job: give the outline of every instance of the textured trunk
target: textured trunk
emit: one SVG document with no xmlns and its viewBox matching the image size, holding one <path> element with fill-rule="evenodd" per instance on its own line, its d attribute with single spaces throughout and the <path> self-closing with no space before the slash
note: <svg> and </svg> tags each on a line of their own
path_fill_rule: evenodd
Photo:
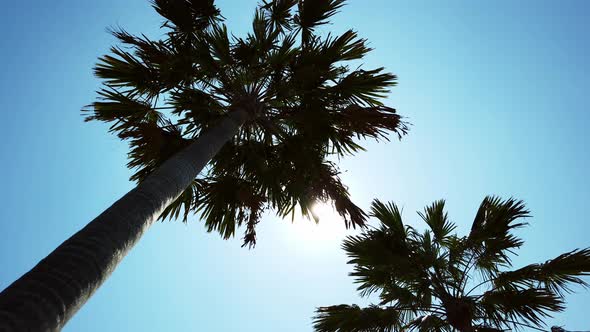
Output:
<svg viewBox="0 0 590 332">
<path fill-rule="evenodd" d="M 232 138 L 246 119 L 247 113 L 243 110 L 236 110 L 231 113 L 216 126 L 203 134 L 192 144 L 172 157 L 134 189 L 129 192 L 81 230 L 64 242 L 32 269 L 0 293 L 0 332 L 9 331 L 59 331 L 65 324 L 109 276 L 123 258 L 168 204 L 178 197 L 190 184 L 202 169 L 228 140 Z"/>
</svg>

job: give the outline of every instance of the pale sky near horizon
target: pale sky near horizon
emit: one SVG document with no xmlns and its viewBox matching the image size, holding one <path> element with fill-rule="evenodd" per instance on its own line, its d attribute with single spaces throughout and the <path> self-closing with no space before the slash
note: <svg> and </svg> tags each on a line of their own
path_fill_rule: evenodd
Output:
<svg viewBox="0 0 590 332">
<path fill-rule="evenodd" d="M 404 208 L 405 222 L 422 227 L 415 212 L 436 199 L 446 198 L 449 215 L 465 235 L 484 195 L 493 194 L 524 199 L 531 212 L 530 226 L 519 233 L 526 241 L 515 262 L 516 266 L 550 259 L 565 251 L 590 246 L 588 212 L 590 193 L 588 177 L 590 140 L 588 104 L 590 3 L 583 1 L 420 1 L 350 0 L 325 31 L 342 32 L 352 27 L 376 49 L 365 60 L 366 67 L 384 66 L 400 78 L 387 101 L 413 124 L 410 133 L 401 141 L 365 144 L 368 151 L 341 161 L 342 176 L 357 204 L 366 209 L 373 198 L 394 201 Z M 105 29 L 116 24 L 133 32 L 156 36 L 161 22 L 146 0 L 56 1 L 34 1 L 1 3 L 0 8 L 3 30 L 0 40 L 0 77 L 2 181 L 0 219 L 0 290 L 5 287 L 134 186 L 128 180 L 131 173 L 125 166 L 127 146 L 107 132 L 107 125 L 83 122 L 80 109 L 94 100 L 99 83 L 90 69 L 115 41 Z M 63 331 L 311 331 L 311 319 L 315 306 L 368 302 L 358 297 L 340 244 L 347 231 L 326 211 L 324 217 L 319 226 L 297 219 L 294 224 L 268 214 L 260 225 L 258 246 L 253 250 L 242 249 L 239 235 L 225 242 L 215 233 L 208 234 L 195 217 L 186 225 L 178 221 L 155 224 L 90 301 L 76 315 Z M 590 291 L 577 288 L 578 293 L 567 297 L 567 310 L 546 321 L 550 325 L 562 325 L 569 330 L 590 330 L 590 321 L 587 316 Z M 241 36 L 249 28 L 256 0 L 218 0 L 231 32 Z"/>
</svg>

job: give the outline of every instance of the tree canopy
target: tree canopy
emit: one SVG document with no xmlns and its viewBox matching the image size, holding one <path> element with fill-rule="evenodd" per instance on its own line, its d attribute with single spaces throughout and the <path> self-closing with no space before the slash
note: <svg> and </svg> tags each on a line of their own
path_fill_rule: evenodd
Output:
<svg viewBox="0 0 590 332">
<path fill-rule="evenodd" d="M 573 250 L 546 261 L 512 269 L 511 258 L 523 244 L 523 240 L 514 234 L 514 230 L 526 226 L 524 219 L 530 216 L 522 201 L 489 196 L 484 199 L 477 212 L 468 236 L 460 236 L 454 233 L 456 226 L 448 217 L 442 200 L 435 202 L 419 214 L 427 227 L 422 231 L 403 223 L 400 209 L 393 203 L 373 202 L 370 215 L 378 220 L 378 224 L 359 235 L 347 237 L 342 246 L 355 269 L 351 274 L 359 285 L 358 289 L 363 296 L 377 294 L 379 303 L 365 308 L 354 305 L 338 305 L 318 308 L 314 323 L 315 330 L 320 332 L 387 331 L 476 331 L 489 332 L 526 327 L 540 329 L 550 314 L 565 309 L 564 295 L 572 291 L 571 285 L 588 286 L 581 277 L 590 275 L 590 248 Z"/>
<path fill-rule="evenodd" d="M 219 9 L 212 0 L 153 0 L 152 5 L 163 18 L 163 36 L 158 40 L 142 35 L 134 35 L 120 28 L 111 29 L 121 45 L 112 47 L 110 53 L 101 57 L 95 69 L 96 75 L 103 81 L 98 100 L 85 109 L 86 119 L 109 123 L 111 131 L 130 144 L 128 167 L 135 170 L 131 180 L 141 181 L 166 160 L 236 109 L 246 110 L 250 116 L 237 135 L 226 144 L 189 188 L 164 211 L 160 218 L 181 218 L 185 221 L 192 212 L 200 213 L 209 231 L 218 231 L 225 239 L 233 236 L 239 226 L 245 226 L 244 245 L 255 245 L 256 227 L 264 210 L 271 209 L 284 218 L 300 208 L 303 215 L 309 216 L 312 204 L 317 201 L 331 201 L 348 226 L 363 226 L 367 215 L 351 201 L 347 188 L 339 178 L 339 170 L 333 159 L 363 151 L 362 139 L 386 139 L 390 132 L 400 137 L 407 133 L 407 125 L 394 109 L 384 105 L 382 100 L 396 81 L 396 76 L 379 68 L 366 69 L 361 66 L 351 66 L 352 61 L 361 60 L 370 50 L 366 41 L 351 29 L 339 35 L 319 31 L 342 8 L 345 0 L 286 0 L 264 1 L 254 11 L 251 32 L 241 38 L 230 34 Z"/>
</svg>

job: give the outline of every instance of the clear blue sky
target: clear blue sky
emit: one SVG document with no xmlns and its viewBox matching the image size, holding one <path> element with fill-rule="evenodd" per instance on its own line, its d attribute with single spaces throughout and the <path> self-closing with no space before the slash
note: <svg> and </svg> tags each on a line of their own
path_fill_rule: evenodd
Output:
<svg viewBox="0 0 590 332">
<path fill-rule="evenodd" d="M 351 0 L 328 28 L 339 33 L 352 26 L 376 49 L 367 59 L 367 66 L 384 66 L 399 76 L 399 86 L 394 89 L 388 102 L 414 124 L 406 139 L 383 144 L 367 143 L 368 152 L 342 161 L 343 176 L 357 202 L 366 208 L 373 197 L 394 201 L 403 206 L 407 222 L 418 222 L 416 211 L 437 198 L 446 198 L 450 216 L 466 233 L 480 201 L 487 193 L 524 199 L 533 213 L 530 227 L 520 233 L 527 241 L 516 264 L 541 261 L 573 248 L 588 246 L 590 185 L 588 180 L 590 135 L 588 106 L 590 3 L 583 1 L 453 1 L 447 2 Z M 0 193 L 0 289 L 10 283 L 132 187 L 125 164 L 127 147 L 97 123 L 83 123 L 79 108 L 93 101 L 98 83 L 90 68 L 115 40 L 104 31 L 107 26 L 120 25 L 131 31 L 156 35 L 160 20 L 145 0 L 51 1 L 3 2 L 1 6 L 2 34 L 0 41 L 1 164 L 2 186 Z M 239 238 L 223 242 L 217 234 L 207 234 L 199 221 L 156 223 L 105 284 L 69 324 L 64 331 L 311 331 L 311 317 L 316 306 L 346 303 L 366 303 L 358 298 L 339 243 L 346 232 L 326 217 L 319 227 L 296 221 L 295 225 L 270 215 L 261 224 L 257 249 L 243 249 Z M 571 330 L 590 329 L 587 313 L 590 291 L 568 297 L 568 310 L 549 321 L 549 325 L 564 325 Z M 256 0 L 219 0 L 218 4 L 236 35 L 248 30 Z"/>
</svg>

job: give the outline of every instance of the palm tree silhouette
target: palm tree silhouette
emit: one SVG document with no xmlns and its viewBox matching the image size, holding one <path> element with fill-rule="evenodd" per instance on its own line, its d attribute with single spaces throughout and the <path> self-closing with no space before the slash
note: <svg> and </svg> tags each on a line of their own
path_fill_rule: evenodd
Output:
<svg viewBox="0 0 590 332">
<path fill-rule="evenodd" d="M 264 210 L 274 210 L 280 216 L 288 216 L 298 206 L 307 217 L 314 201 L 331 201 L 348 226 L 363 226 L 366 214 L 350 200 L 347 188 L 340 180 L 338 168 L 328 157 L 351 155 L 363 149 L 358 140 L 364 138 L 385 139 L 389 131 L 403 136 L 408 128 L 393 108 L 384 106 L 380 100 L 395 83 L 396 77 L 380 68 L 367 70 L 347 65 L 346 61 L 362 59 L 370 50 L 352 29 L 340 35 L 320 35 L 316 30 L 343 6 L 344 0 L 299 1 L 295 0 L 263 1 L 255 11 L 251 33 L 241 39 L 230 35 L 213 0 L 153 0 L 153 7 L 164 19 L 165 36 L 157 41 L 142 35 L 133 35 L 119 28 L 112 31 L 121 43 L 99 59 L 94 73 L 105 83 L 99 93 L 100 99 L 85 109 L 86 120 L 110 123 L 110 131 L 130 144 L 129 167 L 136 170 L 132 177 L 139 184 L 0 294 L 0 330 L 21 331 L 58 331 L 105 280 L 155 219 L 171 217 L 185 219 L 193 212 L 200 212 L 208 231 L 217 231 L 226 239 L 233 236 L 240 225 L 245 228 L 244 245 L 254 246 L 256 239 L 255 228 Z"/>
<path fill-rule="evenodd" d="M 361 235 L 348 237 L 342 245 L 355 269 L 351 274 L 359 285 L 358 289 L 363 297 L 377 292 L 380 303 L 364 308 L 354 305 L 340 305 L 318 308 L 314 320 L 315 330 L 320 332 L 337 331 L 476 331 L 489 332 L 526 327 L 542 330 L 543 322 L 551 313 L 565 310 L 564 294 L 571 291 L 571 284 L 588 286 L 580 277 L 590 275 L 590 248 L 570 251 L 544 263 L 528 265 L 512 271 L 510 255 L 523 244 L 523 240 L 513 234 L 513 230 L 526 225 L 522 220 L 530 215 L 523 202 L 512 199 L 502 200 L 497 197 L 486 197 L 479 208 L 469 234 L 463 237 L 453 234 L 456 226 L 449 220 L 442 200 L 434 203 L 419 214 L 429 227 L 422 232 L 403 223 L 400 211 L 394 203 L 373 202 L 370 215 L 378 219 L 378 227 L 365 230 Z"/>
</svg>

